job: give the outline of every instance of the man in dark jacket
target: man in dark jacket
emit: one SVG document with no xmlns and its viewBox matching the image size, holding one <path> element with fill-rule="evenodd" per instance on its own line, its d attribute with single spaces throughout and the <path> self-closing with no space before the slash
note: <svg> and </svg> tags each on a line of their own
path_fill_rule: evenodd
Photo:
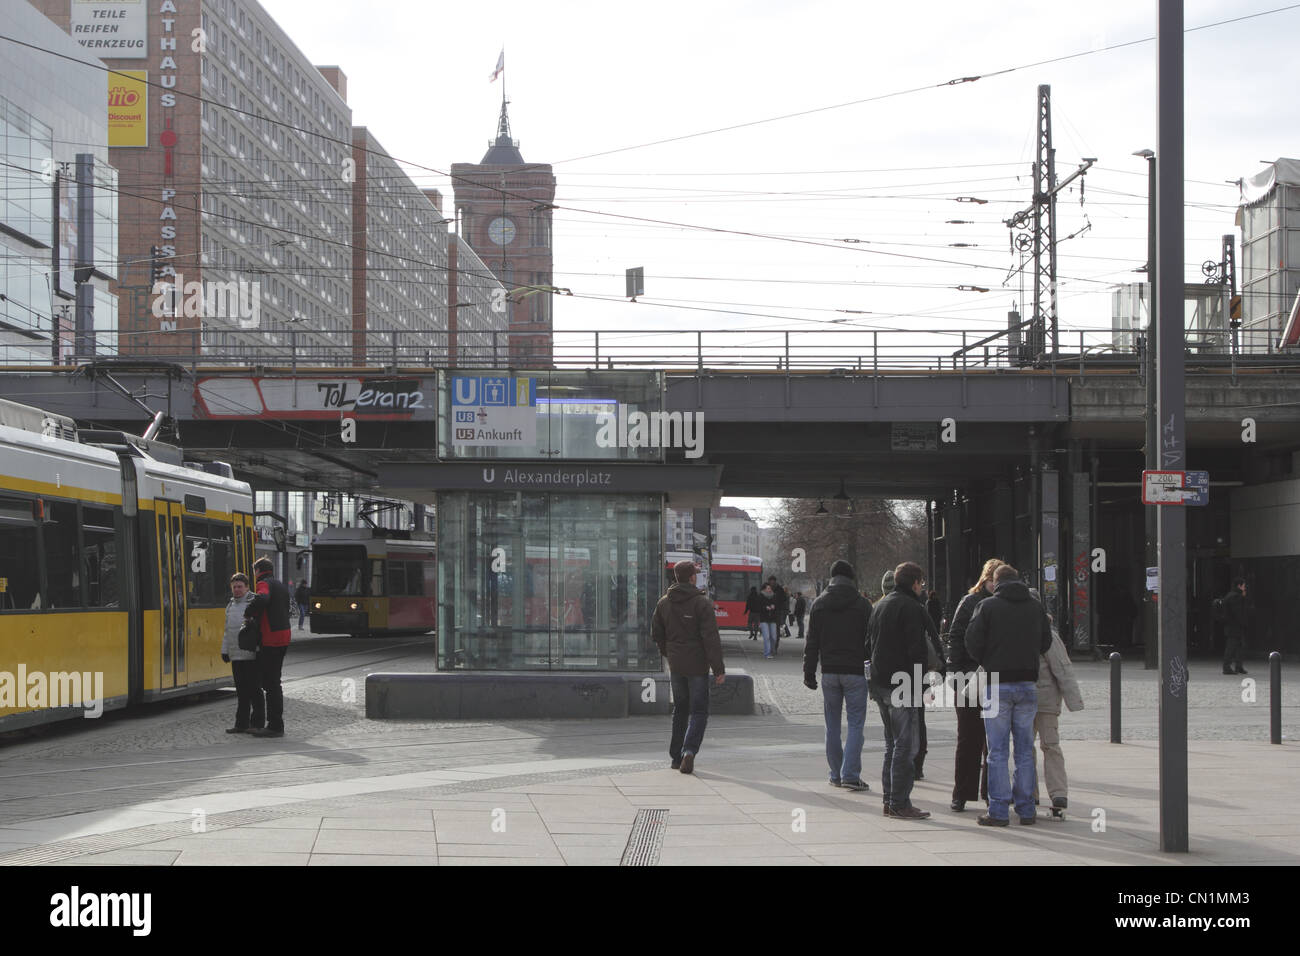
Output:
<svg viewBox="0 0 1300 956">
<path fill-rule="evenodd" d="M 777 627 L 776 634 L 776 647 L 779 648 L 779 641 L 782 636 L 790 637 L 788 626 L 789 600 L 788 591 L 778 583 L 775 576 L 770 576 L 768 582 L 771 587 L 776 598 Z"/>
<path fill-rule="evenodd" d="M 694 759 L 701 746 L 708 720 L 709 706 L 709 672 L 711 668 L 717 685 L 724 684 L 725 670 L 714 607 L 705 594 L 693 585 L 696 569 L 692 561 L 681 561 L 673 566 L 675 582 L 657 604 L 652 621 L 652 636 L 662 655 L 667 658 L 670 671 L 674 707 L 670 748 L 671 767 L 685 774 L 693 773 Z"/>
<path fill-rule="evenodd" d="M 871 614 L 871 604 L 858 593 L 853 566 L 841 559 L 832 565 L 830 586 L 812 605 L 804 657 L 804 685 L 817 690 L 816 671 L 820 657 L 826 731 L 826 753 L 830 771 L 830 785 L 857 791 L 869 791 L 869 786 L 861 780 L 861 754 L 868 696 L 865 672 L 867 630 Z M 842 748 L 840 726 L 842 708 L 847 710 L 848 731 Z"/>
<path fill-rule="evenodd" d="M 797 638 L 801 640 L 805 638 L 804 620 L 807 609 L 807 602 L 801 591 L 796 592 L 793 612 L 797 625 Z"/>
<path fill-rule="evenodd" d="M 882 776 L 885 815 L 913 819 L 927 819 L 931 814 L 912 806 L 910 798 L 914 780 L 914 760 L 919 747 L 919 704 L 924 690 L 921 678 L 929 657 L 928 633 L 932 625 L 923 603 L 924 572 L 916 563 L 906 561 L 894 570 L 894 589 L 885 595 L 873 609 L 868 630 L 870 665 L 869 689 L 878 706 L 884 728 L 885 749 Z"/>
<path fill-rule="evenodd" d="M 979 825 L 1005 827 L 1009 822 L 1009 806 L 1013 803 L 1022 825 L 1035 823 L 1034 789 L 1035 785 L 1034 722 L 1037 711 L 1037 682 L 1040 656 L 1051 648 L 1051 632 L 1047 614 L 1010 564 L 996 569 L 994 595 L 977 606 L 965 635 L 966 652 L 989 674 L 989 697 L 984 703 L 984 717 L 988 748 L 988 769 L 989 813 L 979 816 Z M 1009 751 L 1013 737 L 1015 754 L 1015 780 L 1009 779 Z"/>
<path fill-rule="evenodd" d="M 290 592 L 284 584 L 273 576 L 274 567 L 270 559 L 263 557 L 254 562 L 253 569 L 256 576 L 255 593 L 245 616 L 260 615 L 261 646 L 256 657 L 262 686 L 266 696 L 266 727 L 252 732 L 253 737 L 284 737 L 283 696 L 281 681 L 282 664 L 291 638 Z"/>
<path fill-rule="evenodd" d="M 1223 665 L 1223 674 L 1247 674 L 1242 664 L 1243 651 L 1246 635 L 1246 581 L 1242 578 L 1236 578 L 1231 589 L 1221 600 L 1223 611 L 1225 642 Z"/>
</svg>

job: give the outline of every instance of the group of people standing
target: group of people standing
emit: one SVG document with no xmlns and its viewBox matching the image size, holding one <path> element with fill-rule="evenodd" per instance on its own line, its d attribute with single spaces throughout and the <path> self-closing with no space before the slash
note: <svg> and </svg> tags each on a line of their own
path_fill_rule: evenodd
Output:
<svg viewBox="0 0 1300 956">
<path fill-rule="evenodd" d="M 251 590 L 246 574 L 236 573 L 230 579 L 231 598 L 228 603 L 221 653 L 223 662 L 230 663 L 236 688 L 237 704 L 234 726 L 226 730 L 230 734 L 248 734 L 259 737 L 284 737 L 282 674 L 284 660 L 291 637 L 290 593 L 285 585 L 274 577 L 272 561 L 260 557 L 253 565 L 255 584 Z M 241 646 L 238 635 L 250 619 L 256 634 L 255 646 L 252 650 Z"/>
<path fill-rule="evenodd" d="M 770 576 L 761 591 L 756 587 L 751 587 L 745 606 L 749 628 L 749 640 L 756 640 L 761 632 L 765 659 L 771 659 L 776 655 L 781 637 L 791 637 L 790 624 L 797 625 L 797 639 L 804 639 L 804 619 L 808 604 L 801 591 L 796 591 L 792 603 L 788 590 L 781 585 L 774 576 Z"/>
<path fill-rule="evenodd" d="M 950 810 L 963 812 L 968 801 L 987 799 L 988 811 L 977 819 L 981 826 L 1006 827 L 1013 807 L 1022 825 L 1036 823 L 1038 786 L 1034 740 L 1037 735 L 1044 750 L 1047 787 L 1054 813 L 1068 807 L 1068 784 L 1058 730 L 1060 706 L 1078 711 L 1084 705 L 1067 653 L 1037 593 L 1027 587 L 1014 567 L 992 558 L 954 612 L 944 653 L 922 567 L 912 561 L 900 564 L 881 581 L 885 595 L 873 606 L 857 586 L 855 569 L 843 559 L 832 564 L 829 584 L 811 605 L 803 663 L 805 686 L 823 693 L 829 785 L 860 792 L 871 790 L 862 777 L 861 758 L 868 701 L 874 701 L 882 723 L 885 746 L 881 774 L 884 816 L 923 820 L 932 814 L 912 805 L 914 780 L 922 778 L 926 674 L 946 674 L 955 681 L 958 727 L 955 777 Z M 708 721 L 709 673 L 720 686 L 726 675 L 713 603 L 694 585 L 695 565 L 687 560 L 674 566 L 675 582 L 656 605 L 651 634 L 670 667 L 674 702 L 670 755 L 673 769 L 692 774 Z M 774 578 L 761 591 L 759 615 L 767 649 L 781 605 Z"/>
</svg>

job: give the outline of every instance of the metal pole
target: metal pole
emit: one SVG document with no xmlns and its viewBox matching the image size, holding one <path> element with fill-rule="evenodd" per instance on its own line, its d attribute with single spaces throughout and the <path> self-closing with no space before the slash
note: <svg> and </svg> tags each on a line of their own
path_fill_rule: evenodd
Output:
<svg viewBox="0 0 1300 956">
<path fill-rule="evenodd" d="M 1160 470 L 1159 435 L 1156 414 L 1157 392 L 1155 359 L 1158 339 L 1156 277 L 1156 234 L 1157 156 L 1148 156 L 1148 259 L 1147 263 L 1148 321 L 1144 359 L 1146 384 L 1145 447 L 1145 469 Z M 1155 670 L 1158 666 L 1159 593 L 1144 589 L 1142 607 L 1144 650 L 1144 670 Z M 1145 506 L 1145 568 L 1158 566 L 1156 506 Z"/>
<path fill-rule="evenodd" d="M 1157 282 L 1159 289 L 1158 419 L 1162 470 L 1183 471 L 1186 466 L 1185 430 L 1184 229 L 1184 69 L 1183 46 L 1184 13 L 1182 0 L 1160 0 L 1158 20 L 1158 155 L 1161 159 L 1157 177 Z M 1160 680 L 1159 735 L 1160 845 L 1164 852 L 1188 852 L 1187 656 L 1186 649 L 1186 512 L 1181 505 L 1159 507 L 1157 514 L 1160 578 Z"/>
<path fill-rule="evenodd" d="M 1121 654 L 1113 651 L 1109 656 L 1110 668 L 1110 743 L 1121 744 Z"/>
<path fill-rule="evenodd" d="M 1270 676 L 1270 738 L 1272 744 L 1280 745 L 1282 741 L 1281 724 L 1281 654 L 1275 650 L 1269 654 Z"/>
</svg>

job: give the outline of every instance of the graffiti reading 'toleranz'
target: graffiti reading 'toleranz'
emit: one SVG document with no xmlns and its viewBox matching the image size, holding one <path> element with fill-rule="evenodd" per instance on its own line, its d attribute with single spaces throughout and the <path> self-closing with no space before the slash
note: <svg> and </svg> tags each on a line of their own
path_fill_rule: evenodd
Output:
<svg viewBox="0 0 1300 956">
<path fill-rule="evenodd" d="M 404 410 L 423 408 L 423 393 L 416 381 L 395 381 L 361 382 L 355 395 L 350 394 L 352 388 L 359 384 L 354 381 L 318 382 L 316 386 L 325 408 L 386 409 Z"/>
</svg>

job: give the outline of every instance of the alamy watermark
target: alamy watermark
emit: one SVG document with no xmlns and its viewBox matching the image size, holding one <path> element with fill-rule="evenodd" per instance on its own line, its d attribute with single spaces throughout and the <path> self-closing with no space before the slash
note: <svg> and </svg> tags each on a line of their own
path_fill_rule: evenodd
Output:
<svg viewBox="0 0 1300 956">
<path fill-rule="evenodd" d="M 984 717 L 996 717 L 999 711 L 999 675 L 980 670 L 970 673 L 955 671 L 942 674 L 932 671 L 924 672 L 921 664 L 915 664 L 911 673 L 900 671 L 891 675 L 890 705 L 898 707 L 921 707 L 926 701 L 927 692 L 932 693 L 934 705 L 945 707 L 965 706 L 982 708 Z"/>
<path fill-rule="evenodd" d="M 104 709 L 103 672 L 58 672 L 28 671 L 25 664 L 19 664 L 17 673 L 0 670 L 0 708 L 14 708 L 19 710 L 70 707 L 81 707 L 88 719 L 101 717 Z"/>
<path fill-rule="evenodd" d="M 605 412 L 597 415 L 598 430 L 596 440 L 598 446 L 604 448 L 618 447 L 631 448 L 647 447 L 684 449 L 686 459 L 697 459 L 704 454 L 704 417 L 702 412 L 654 412 L 628 411 L 626 406 L 620 405 L 617 413 Z"/>
<path fill-rule="evenodd" d="M 260 326 L 261 282 L 248 282 L 241 279 L 222 282 L 185 282 L 182 274 L 178 273 L 173 281 L 158 281 L 153 286 L 152 314 L 160 320 L 180 317 L 234 320 L 242 329 L 254 329 Z"/>
</svg>

